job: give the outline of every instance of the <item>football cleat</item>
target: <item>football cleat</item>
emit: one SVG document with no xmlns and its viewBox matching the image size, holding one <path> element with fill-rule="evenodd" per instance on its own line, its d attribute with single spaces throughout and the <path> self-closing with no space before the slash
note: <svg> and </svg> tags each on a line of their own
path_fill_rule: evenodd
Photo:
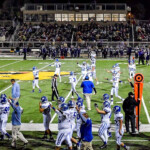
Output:
<svg viewBox="0 0 150 150">
<path fill-rule="evenodd" d="M 104 145 L 100 146 L 100 150 L 101 149 L 107 148 L 107 144 L 102 144 Z"/>
</svg>

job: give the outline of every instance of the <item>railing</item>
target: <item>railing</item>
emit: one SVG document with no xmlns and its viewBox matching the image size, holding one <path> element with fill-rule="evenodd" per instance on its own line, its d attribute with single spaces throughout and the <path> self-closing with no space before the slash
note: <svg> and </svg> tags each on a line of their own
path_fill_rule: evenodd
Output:
<svg viewBox="0 0 150 150">
<path fill-rule="evenodd" d="M 146 42 L 140 41 L 142 42 L 137 41 L 133 42 L 129 41 L 124 42 L 122 41 L 115 41 L 109 42 L 111 41 L 106 41 L 102 40 L 104 41 L 92 42 L 94 41 L 80 42 L 54 42 L 56 43 L 52 42 L 44 42 L 40 41 L 34 42 L 30 41 L 26 42 L 16 41 L 11 41 L 13 42 L 7 41 L 3 42 L 2 40 L 0 43 L 0 47 L 1 49 L 14 48 L 18 47 L 21 48 L 27 47 L 29 46 L 31 48 L 39 48 L 43 45 L 47 46 L 47 47 L 55 45 L 53 46 L 60 46 L 66 44 L 67 44 L 68 47 L 71 47 L 71 45 L 75 46 L 79 46 L 83 48 L 87 48 L 88 46 L 95 47 L 111 46 L 115 48 L 117 47 L 120 48 L 131 46 L 133 47 L 140 46 L 150 46 L 150 42 Z"/>
</svg>

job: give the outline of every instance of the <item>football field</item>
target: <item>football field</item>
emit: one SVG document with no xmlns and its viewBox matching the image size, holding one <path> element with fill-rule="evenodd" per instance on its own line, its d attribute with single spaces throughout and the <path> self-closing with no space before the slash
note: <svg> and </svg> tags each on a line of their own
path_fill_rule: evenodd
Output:
<svg viewBox="0 0 150 150">
<path fill-rule="evenodd" d="M 10 79 L 14 78 L 19 82 L 21 89 L 21 96 L 19 101 L 21 106 L 24 108 L 24 112 L 22 116 L 22 123 L 43 123 L 43 117 L 39 110 L 39 104 L 41 96 L 47 96 L 49 101 L 51 101 L 51 93 L 52 95 L 51 86 L 51 79 L 54 74 L 55 68 L 49 65 L 54 63 L 54 60 L 25 60 L 27 61 L 19 60 L 10 60 L 0 59 L 0 93 L 6 93 L 7 97 L 11 96 L 11 86 Z M 96 85 L 95 80 L 94 83 L 97 91 L 97 95 L 92 95 L 92 111 L 87 111 L 89 115 L 92 120 L 93 124 L 100 124 L 100 115 L 96 111 L 94 107 L 94 103 L 97 103 L 101 109 L 103 101 L 101 99 L 103 94 L 108 93 L 109 95 L 112 85 L 109 81 L 104 79 L 107 78 L 111 79 L 112 75 L 106 71 L 112 69 L 112 67 L 115 63 L 119 63 L 122 73 L 120 79 L 124 82 L 119 85 L 119 95 L 124 98 L 128 97 L 128 92 L 133 91 L 128 81 L 129 76 L 128 69 L 127 60 L 104 60 L 100 59 L 96 61 L 96 71 L 97 77 L 100 83 L 100 84 Z M 59 96 L 65 97 L 67 103 L 71 98 L 71 86 L 68 79 L 70 71 L 74 71 L 77 77 L 78 81 L 76 88 L 79 95 L 83 98 L 82 90 L 80 87 L 82 81 L 81 74 L 81 69 L 78 67 L 77 62 L 81 63 L 85 61 L 90 64 L 90 60 L 86 59 L 81 59 L 77 60 L 71 59 L 66 60 L 60 60 L 62 64 L 61 71 L 62 78 L 62 82 L 60 82 L 58 77 L 58 86 Z M 149 100 L 150 94 L 150 82 L 149 78 L 150 74 L 150 66 L 142 65 L 137 65 L 136 73 L 142 73 L 144 76 L 144 82 L 143 97 L 140 118 L 140 122 L 143 124 L 150 124 L 150 98 Z M 130 140 L 126 143 L 130 143 L 131 149 L 144 149 L 138 146 L 139 142 L 145 146 L 144 150 L 146 149 L 150 149 L 150 142 L 148 137 L 149 133 L 141 133 L 141 136 L 133 137 L 126 135 L 123 139 Z M 39 85 L 42 91 L 43 92 L 39 93 L 37 88 L 33 94 L 32 91 L 32 83 L 33 79 L 32 70 L 33 66 L 36 66 L 40 71 L 39 77 L 40 81 L 39 80 Z M 96 133 L 94 133 L 95 137 L 94 138 L 95 149 L 102 144 L 98 140 L 102 141 L 98 138 Z M 36 132 L 25 132 L 25 134 L 29 138 L 33 139 L 37 134 Z M 57 117 L 52 109 L 52 118 L 51 123 L 57 123 Z M 114 105 L 122 105 L 120 99 L 114 97 Z M 115 149 L 115 142 L 113 137 L 111 142 L 110 140 L 109 146 L 112 142 L 112 149 Z M 9 124 L 11 121 L 11 116 L 12 108 L 11 110 L 8 122 Z M 39 149 L 37 148 L 33 148 L 37 141 L 33 141 L 35 142 L 31 147 L 31 149 Z M 47 142 L 45 148 L 46 150 L 50 146 Z M 112 114 L 111 121 L 113 123 L 114 118 Z M 5 149 L 5 141 L 3 144 L 3 149 Z M 57 107 L 55 102 L 51 103 Z M 137 141 L 129 142 L 133 139 Z M 87 103 L 84 101 L 85 107 Z M 41 133 L 37 136 L 38 136 L 43 133 Z"/>
</svg>

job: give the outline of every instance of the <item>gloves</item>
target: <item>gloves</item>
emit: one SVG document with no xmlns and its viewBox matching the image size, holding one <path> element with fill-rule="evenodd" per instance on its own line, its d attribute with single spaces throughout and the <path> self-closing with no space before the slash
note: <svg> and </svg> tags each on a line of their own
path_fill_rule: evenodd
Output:
<svg viewBox="0 0 150 150">
<path fill-rule="evenodd" d="M 94 104 L 95 108 L 98 108 L 98 104 L 96 103 Z"/>
</svg>

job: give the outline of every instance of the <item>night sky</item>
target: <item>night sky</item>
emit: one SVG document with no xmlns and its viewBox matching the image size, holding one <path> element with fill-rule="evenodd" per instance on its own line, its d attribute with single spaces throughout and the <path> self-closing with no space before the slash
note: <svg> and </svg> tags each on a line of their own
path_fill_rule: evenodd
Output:
<svg viewBox="0 0 150 150">
<path fill-rule="evenodd" d="M 145 19 L 149 20 L 150 18 L 150 0 L 95 0 L 98 3 L 127 3 L 128 6 L 131 6 L 132 10 L 133 15 L 134 13 L 135 18 L 140 19 L 147 20 Z M 90 3 L 94 1 L 94 0 L 18 0 L 16 4 L 16 0 L 5 0 L 0 0 L 1 1 L 0 5 L 1 9 L 3 7 L 4 9 L 4 2 L 6 3 L 6 1 L 8 2 L 7 3 L 11 4 L 13 6 L 17 6 L 17 8 L 19 4 L 20 8 L 23 4 L 27 2 L 28 3 L 45 3 L 43 2 L 48 3 L 68 3 L 66 2 L 75 3 L 88 3 L 88 2 Z"/>
</svg>

